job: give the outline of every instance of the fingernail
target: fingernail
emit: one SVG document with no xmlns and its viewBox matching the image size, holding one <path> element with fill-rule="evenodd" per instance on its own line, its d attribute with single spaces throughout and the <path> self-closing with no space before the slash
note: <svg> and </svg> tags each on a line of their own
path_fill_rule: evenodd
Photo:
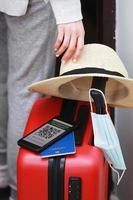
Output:
<svg viewBox="0 0 133 200">
<path fill-rule="evenodd" d="M 58 53 L 57 55 L 56 53 L 56 57 L 59 57 Z"/>
<path fill-rule="evenodd" d="M 73 62 L 76 63 L 78 61 L 75 59 L 73 59 Z"/>
<path fill-rule="evenodd" d="M 64 60 L 62 60 L 62 64 L 65 64 L 67 62 Z"/>
</svg>

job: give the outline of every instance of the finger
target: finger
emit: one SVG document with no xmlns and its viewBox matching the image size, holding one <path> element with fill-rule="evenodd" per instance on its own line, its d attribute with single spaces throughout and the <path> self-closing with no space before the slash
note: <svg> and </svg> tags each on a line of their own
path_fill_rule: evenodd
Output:
<svg viewBox="0 0 133 200">
<path fill-rule="evenodd" d="M 63 63 L 64 62 L 67 62 L 73 55 L 75 53 L 77 40 L 76 34 L 73 34 L 71 37 L 70 43 L 68 48 L 62 58 Z"/>
<path fill-rule="evenodd" d="M 55 50 L 56 52 L 61 45 L 64 37 L 64 32 L 63 28 L 59 28 L 58 31 L 58 33 L 56 41 L 54 46 Z"/>
<path fill-rule="evenodd" d="M 77 41 L 77 47 L 75 52 L 73 56 L 73 61 L 75 61 L 76 62 L 80 57 L 82 53 L 84 46 L 84 37 L 82 36 L 80 36 Z"/>
<path fill-rule="evenodd" d="M 56 52 L 56 53 L 58 56 L 62 54 L 63 52 L 64 54 L 64 51 L 68 48 L 70 41 L 70 33 L 68 32 L 69 33 L 65 33 L 64 40 L 60 47 L 59 48 Z"/>
</svg>

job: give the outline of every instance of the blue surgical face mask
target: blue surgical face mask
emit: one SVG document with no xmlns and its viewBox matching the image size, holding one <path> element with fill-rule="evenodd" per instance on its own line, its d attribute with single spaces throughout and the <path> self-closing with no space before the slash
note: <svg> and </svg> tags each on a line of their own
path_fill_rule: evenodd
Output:
<svg viewBox="0 0 133 200">
<path fill-rule="evenodd" d="M 102 92 L 102 91 L 95 89 L 91 89 L 89 90 L 89 94 L 91 109 L 91 115 L 93 128 L 94 136 L 94 142 L 95 146 L 99 147 L 103 152 L 105 157 L 109 164 L 112 170 L 117 173 L 118 177 L 118 181 L 117 184 L 119 184 L 123 176 L 126 169 L 126 168 L 120 145 L 119 139 L 116 132 L 115 128 L 108 112 L 106 100 L 104 95 Z M 93 112 L 93 109 L 91 101 L 91 90 L 95 90 L 100 92 L 102 95 L 104 99 L 106 107 L 106 114 L 97 114 Z M 122 170 L 121 176 L 120 174 L 120 170 Z"/>
</svg>

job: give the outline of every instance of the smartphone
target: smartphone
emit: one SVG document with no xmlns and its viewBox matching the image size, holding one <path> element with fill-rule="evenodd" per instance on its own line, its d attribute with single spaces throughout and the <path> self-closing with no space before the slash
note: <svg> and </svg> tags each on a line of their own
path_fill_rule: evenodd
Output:
<svg viewBox="0 0 133 200">
<path fill-rule="evenodd" d="M 51 120 L 34 130 L 26 136 L 25 136 L 19 140 L 18 141 L 18 145 L 22 147 L 26 148 L 35 152 L 39 153 L 55 142 L 68 133 L 74 130 L 76 126 L 73 124 L 68 123 L 64 121 L 63 121 L 57 117 L 52 119 Z"/>
</svg>

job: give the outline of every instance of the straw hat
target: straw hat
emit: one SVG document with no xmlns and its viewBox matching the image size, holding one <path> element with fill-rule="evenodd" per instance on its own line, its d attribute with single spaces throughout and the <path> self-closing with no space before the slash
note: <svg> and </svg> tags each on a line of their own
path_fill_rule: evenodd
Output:
<svg viewBox="0 0 133 200">
<path fill-rule="evenodd" d="M 99 44 L 89 44 L 85 46 L 81 57 L 76 63 L 71 60 L 64 64 L 61 64 L 60 71 L 60 76 L 37 82 L 27 87 L 30 91 L 37 92 L 47 95 L 53 96 L 70 99 L 80 100 L 87 101 L 89 100 L 88 95 L 88 91 L 91 87 L 93 77 L 106 77 L 109 79 L 106 83 L 105 94 L 108 105 L 109 103 L 111 106 L 128 107 L 133 107 L 133 79 L 128 78 L 128 74 L 126 69 L 122 62 L 114 50 L 107 46 Z"/>
</svg>

